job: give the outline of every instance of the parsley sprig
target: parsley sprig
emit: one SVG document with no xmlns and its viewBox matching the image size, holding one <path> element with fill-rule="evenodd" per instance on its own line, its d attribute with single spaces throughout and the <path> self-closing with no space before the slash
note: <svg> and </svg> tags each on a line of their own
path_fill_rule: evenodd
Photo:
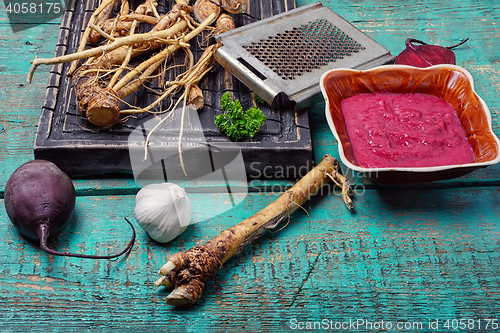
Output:
<svg viewBox="0 0 500 333">
<path fill-rule="evenodd" d="M 221 109 L 226 113 L 215 116 L 215 124 L 221 131 L 231 139 L 235 141 L 239 141 L 245 136 L 252 138 L 267 118 L 258 107 L 253 107 L 244 112 L 240 101 L 236 99 L 232 101 L 230 93 L 224 93 L 221 98 Z"/>
</svg>

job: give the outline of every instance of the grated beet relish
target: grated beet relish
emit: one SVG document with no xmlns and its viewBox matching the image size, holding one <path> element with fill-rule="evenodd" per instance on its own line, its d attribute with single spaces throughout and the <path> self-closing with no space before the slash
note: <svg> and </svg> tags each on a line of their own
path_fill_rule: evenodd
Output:
<svg viewBox="0 0 500 333">
<path fill-rule="evenodd" d="M 438 97 L 430 95 L 417 93 L 398 94 L 392 93 L 373 93 L 355 95 L 342 101 L 341 105 L 353 151 L 359 166 L 366 167 L 424 167 L 472 163 L 474 159 L 472 148 L 469 144 L 455 111 L 449 103 Z"/>
</svg>

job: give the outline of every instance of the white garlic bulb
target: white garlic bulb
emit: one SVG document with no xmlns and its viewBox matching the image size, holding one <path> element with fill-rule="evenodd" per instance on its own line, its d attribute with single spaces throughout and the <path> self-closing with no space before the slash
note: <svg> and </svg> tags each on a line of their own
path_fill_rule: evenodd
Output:
<svg viewBox="0 0 500 333">
<path fill-rule="evenodd" d="M 137 194 L 135 200 L 136 205 L 134 211 L 135 217 L 139 225 L 147 232 L 150 237 L 158 242 L 163 243 L 170 242 L 185 231 L 191 220 L 193 213 L 192 205 L 183 188 L 173 183 L 160 183 L 156 184 L 149 184 L 142 188 Z"/>
</svg>

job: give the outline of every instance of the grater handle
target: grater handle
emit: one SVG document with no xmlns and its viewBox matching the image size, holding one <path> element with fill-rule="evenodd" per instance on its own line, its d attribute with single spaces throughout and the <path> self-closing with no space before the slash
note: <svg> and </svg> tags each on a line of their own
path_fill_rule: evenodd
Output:
<svg viewBox="0 0 500 333">
<path fill-rule="evenodd" d="M 215 55 L 215 60 L 245 85 L 260 97 L 264 99 L 267 103 L 271 105 L 276 95 L 277 95 L 281 92 L 274 90 L 263 83 L 268 78 L 263 74 L 258 71 L 240 57 L 233 54 L 229 47 L 222 46 L 217 51 Z"/>
</svg>

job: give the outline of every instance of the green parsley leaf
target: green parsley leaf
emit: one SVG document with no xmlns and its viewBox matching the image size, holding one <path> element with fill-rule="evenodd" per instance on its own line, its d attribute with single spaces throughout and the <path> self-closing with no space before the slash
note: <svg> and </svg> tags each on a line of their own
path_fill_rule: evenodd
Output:
<svg viewBox="0 0 500 333">
<path fill-rule="evenodd" d="M 266 103 L 264 99 L 261 97 L 257 95 L 253 95 L 255 96 L 255 101 L 256 99 L 257 103 L 261 104 L 265 104 Z"/>
<path fill-rule="evenodd" d="M 238 99 L 232 101 L 230 93 L 224 93 L 221 99 L 221 109 L 226 113 L 215 116 L 215 124 L 221 131 L 231 139 L 235 141 L 238 141 L 247 136 L 252 138 L 267 118 L 259 108 L 253 107 L 244 112 L 241 103 Z"/>
</svg>

